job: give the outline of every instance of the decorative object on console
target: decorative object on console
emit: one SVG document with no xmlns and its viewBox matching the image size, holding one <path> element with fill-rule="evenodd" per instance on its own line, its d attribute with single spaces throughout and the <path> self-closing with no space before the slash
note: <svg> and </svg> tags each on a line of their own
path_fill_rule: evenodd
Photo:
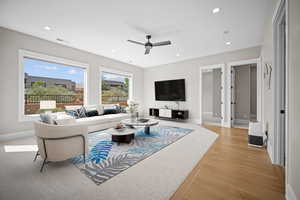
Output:
<svg viewBox="0 0 300 200">
<path fill-rule="evenodd" d="M 187 110 L 178 110 L 168 109 L 162 108 L 164 109 L 154 108 L 150 108 L 149 111 L 149 115 L 152 116 L 161 118 L 165 119 L 182 120 L 186 120 L 188 119 L 189 111 Z"/>
</svg>

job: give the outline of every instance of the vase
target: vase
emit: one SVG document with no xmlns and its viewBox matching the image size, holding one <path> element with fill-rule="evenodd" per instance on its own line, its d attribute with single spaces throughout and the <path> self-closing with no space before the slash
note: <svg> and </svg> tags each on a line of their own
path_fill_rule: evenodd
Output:
<svg viewBox="0 0 300 200">
<path fill-rule="evenodd" d="M 130 116 L 132 123 L 133 121 L 137 121 L 139 114 L 138 112 L 132 112 L 131 111 Z"/>
</svg>

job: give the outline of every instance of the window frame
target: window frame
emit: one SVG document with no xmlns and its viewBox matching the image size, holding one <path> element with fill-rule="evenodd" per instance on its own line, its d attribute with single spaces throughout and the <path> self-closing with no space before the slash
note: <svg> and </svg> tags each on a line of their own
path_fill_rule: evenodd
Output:
<svg viewBox="0 0 300 200">
<path fill-rule="evenodd" d="M 99 79 L 98 77 L 99 83 L 99 99 L 98 101 L 101 105 L 102 103 L 102 74 L 103 72 L 117 74 L 122 76 L 126 76 L 129 77 L 129 86 L 128 95 L 128 99 L 132 99 L 133 97 L 133 88 L 134 84 L 133 73 L 132 73 L 125 71 L 118 70 L 101 66 L 99 72 Z"/>
<path fill-rule="evenodd" d="M 25 98 L 24 100 L 25 92 L 25 87 L 24 80 L 25 76 L 24 65 L 24 59 L 27 58 L 47 62 L 65 65 L 70 66 L 77 67 L 85 69 L 84 76 L 84 105 L 86 105 L 88 101 L 88 79 L 89 65 L 85 63 L 75 61 L 63 58 L 52 56 L 47 55 L 30 51 L 21 49 L 19 49 L 19 81 L 19 101 L 18 105 L 19 113 L 18 115 L 19 121 L 29 121 L 36 120 L 39 118 L 39 114 L 25 115 L 25 110 L 24 112 L 25 104 Z"/>
</svg>

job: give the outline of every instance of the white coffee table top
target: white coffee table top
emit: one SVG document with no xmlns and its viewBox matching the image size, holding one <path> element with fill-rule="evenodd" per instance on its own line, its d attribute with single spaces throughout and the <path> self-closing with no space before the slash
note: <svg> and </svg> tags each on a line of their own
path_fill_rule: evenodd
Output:
<svg viewBox="0 0 300 200">
<path fill-rule="evenodd" d="M 136 130 L 134 129 L 129 128 L 125 128 L 118 130 L 114 128 L 110 128 L 109 130 L 108 128 L 106 132 L 112 135 L 121 135 L 119 136 L 123 135 L 127 135 L 134 134 Z"/>
<path fill-rule="evenodd" d="M 153 126 L 159 124 L 159 121 L 154 119 L 149 119 L 149 121 L 145 122 L 141 122 L 137 120 L 127 119 L 125 119 L 120 122 L 122 123 L 129 126 Z"/>
</svg>

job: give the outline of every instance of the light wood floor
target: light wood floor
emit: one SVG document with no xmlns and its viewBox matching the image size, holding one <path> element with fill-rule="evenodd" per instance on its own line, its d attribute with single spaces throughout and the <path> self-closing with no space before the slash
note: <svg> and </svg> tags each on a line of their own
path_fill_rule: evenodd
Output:
<svg viewBox="0 0 300 200">
<path fill-rule="evenodd" d="M 275 200 L 284 198 L 283 168 L 273 165 L 272 165 L 265 149 L 256 148 L 247 146 L 247 130 L 243 129 L 223 128 L 215 126 L 203 126 L 219 134 L 219 137 L 213 145 L 174 194 L 171 199 L 174 200 L 204 200 L 227 199 L 232 200 L 241 199 L 245 200 L 252 199 Z"/>
</svg>

